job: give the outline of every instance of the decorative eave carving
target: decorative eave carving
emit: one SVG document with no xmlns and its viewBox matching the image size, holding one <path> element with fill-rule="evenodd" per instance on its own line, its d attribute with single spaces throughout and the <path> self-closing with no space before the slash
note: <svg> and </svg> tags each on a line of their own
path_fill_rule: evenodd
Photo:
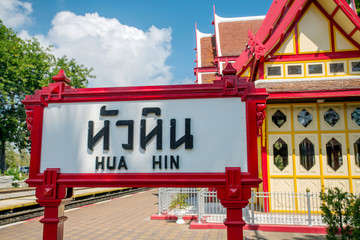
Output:
<svg viewBox="0 0 360 240">
<path fill-rule="evenodd" d="M 260 60 L 261 62 L 265 59 L 264 58 L 266 52 L 266 48 L 263 44 L 252 32 L 252 30 L 249 30 L 248 33 L 249 40 L 247 46 L 249 48 L 250 52 L 254 57 L 256 61 Z"/>
<path fill-rule="evenodd" d="M 265 118 L 265 112 L 266 104 L 264 103 L 259 103 L 261 104 L 257 104 L 256 107 L 257 128 L 257 136 L 260 137 L 261 137 L 262 133 L 262 128 L 263 122 Z"/>
<path fill-rule="evenodd" d="M 33 121 L 33 109 L 26 109 L 26 116 L 27 114 L 26 119 L 27 128 L 31 133 Z M 28 138 L 31 139 L 31 138 L 32 137 Z"/>
</svg>

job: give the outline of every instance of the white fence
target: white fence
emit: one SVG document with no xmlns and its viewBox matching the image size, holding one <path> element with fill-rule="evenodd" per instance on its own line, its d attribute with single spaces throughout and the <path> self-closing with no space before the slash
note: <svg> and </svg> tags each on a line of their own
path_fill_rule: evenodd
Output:
<svg viewBox="0 0 360 240">
<path fill-rule="evenodd" d="M 274 224 L 313 225 L 324 225 L 321 218 L 320 203 L 320 198 L 318 193 L 312 193 L 308 192 L 304 193 L 263 192 L 252 192 L 251 199 L 249 199 L 249 204 L 243 211 L 243 217 L 245 221 L 250 224 Z M 173 198 L 178 194 L 187 194 L 187 203 L 189 207 L 187 209 L 187 215 L 197 215 L 199 222 L 207 222 L 222 223 L 226 217 L 226 209 L 221 205 L 220 201 L 217 197 L 216 191 L 209 191 L 208 189 L 200 188 L 159 188 L 159 215 L 171 214 L 169 207 Z"/>
</svg>

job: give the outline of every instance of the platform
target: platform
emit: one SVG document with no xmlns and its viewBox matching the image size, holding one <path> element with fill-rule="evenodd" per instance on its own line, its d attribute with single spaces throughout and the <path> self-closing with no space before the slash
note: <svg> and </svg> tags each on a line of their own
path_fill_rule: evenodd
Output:
<svg viewBox="0 0 360 240">
<path fill-rule="evenodd" d="M 73 209 L 66 211 L 66 215 L 68 219 L 65 223 L 65 240 L 124 240 L 138 240 L 142 239 L 153 240 L 217 240 L 227 240 L 226 230 L 211 229 L 201 230 L 197 230 L 189 229 L 190 220 L 183 225 L 177 225 L 174 220 L 160 221 L 150 220 L 150 216 L 157 212 L 158 208 L 157 201 L 157 189 L 148 190 L 148 191 L 125 196 L 99 203 Z M 42 239 L 42 224 L 38 222 L 40 218 L 30 220 L 10 225 L 0 227 L 0 239 L 5 240 L 21 239 L 32 240 L 37 240 Z M 276 240 L 289 239 L 324 239 L 323 235 L 266 232 L 256 231 L 245 231 L 245 239 L 272 239 Z"/>
</svg>

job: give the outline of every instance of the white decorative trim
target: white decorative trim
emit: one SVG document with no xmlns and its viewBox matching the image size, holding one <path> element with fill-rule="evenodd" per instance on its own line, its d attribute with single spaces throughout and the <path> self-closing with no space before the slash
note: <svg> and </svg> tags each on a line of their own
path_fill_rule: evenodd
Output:
<svg viewBox="0 0 360 240">
<path fill-rule="evenodd" d="M 198 84 L 203 84 L 202 75 L 205 74 L 216 74 L 216 72 L 200 72 L 202 73 L 198 73 Z"/>
<path fill-rule="evenodd" d="M 226 66 L 226 61 L 219 61 L 219 65 L 218 63 L 219 69 L 219 74 L 222 74 L 223 70 Z M 236 62 L 234 61 L 229 61 L 227 62 L 233 64 Z M 223 62 L 225 64 L 223 67 Z"/>
<path fill-rule="evenodd" d="M 197 55 L 197 65 L 198 67 L 202 67 L 201 56 L 201 38 L 207 37 L 211 37 L 212 35 L 213 34 L 209 34 L 203 33 L 196 29 L 196 39 L 197 37 L 196 41 Z"/>
<path fill-rule="evenodd" d="M 265 19 L 266 15 L 256 16 L 239 17 L 229 18 L 224 18 L 219 16 L 215 14 L 215 15 L 217 19 L 218 23 L 224 22 L 228 22 L 243 21 L 260 20 L 261 20 Z"/>
</svg>

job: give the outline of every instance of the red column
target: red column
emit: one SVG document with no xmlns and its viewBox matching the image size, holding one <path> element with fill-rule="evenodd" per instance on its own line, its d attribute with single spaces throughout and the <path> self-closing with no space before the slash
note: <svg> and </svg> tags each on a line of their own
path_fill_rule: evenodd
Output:
<svg viewBox="0 0 360 240">
<path fill-rule="evenodd" d="M 226 219 L 223 223 L 227 226 L 227 230 L 228 240 L 236 240 L 243 239 L 243 228 L 246 224 L 244 220 L 243 219 L 242 213 L 242 209 L 245 208 L 248 203 L 248 201 L 229 201 L 223 200 L 221 202 L 224 207 L 227 208 L 227 215 Z"/>
<path fill-rule="evenodd" d="M 71 201 L 71 197 L 74 189 L 70 188 L 58 187 L 57 180 L 60 169 L 46 169 L 44 172 L 43 185 L 36 188 L 36 193 L 37 201 L 39 205 L 44 207 L 44 217 L 40 221 L 43 225 L 43 240 L 63 240 L 64 221 L 68 219 L 64 214 L 65 204 Z"/>
<path fill-rule="evenodd" d="M 69 202 L 69 200 L 63 200 L 57 199 L 59 200 L 37 200 L 38 203 L 42 206 L 44 206 L 44 218 L 43 218 L 39 221 L 44 224 L 43 227 L 43 240 L 63 240 L 64 221 L 68 220 L 67 219 L 67 218 L 64 214 L 64 207 L 67 202 Z"/>
<path fill-rule="evenodd" d="M 248 203 L 248 198 L 251 194 L 251 189 L 248 187 L 242 187 L 242 181 L 240 168 L 226 168 L 226 186 L 218 189 L 218 198 L 220 199 L 221 203 L 227 210 L 227 215 L 226 219 L 224 223 L 227 227 L 227 236 L 228 240 L 236 240 L 243 239 L 243 228 L 246 224 L 243 218 L 242 213 L 242 209 L 245 208 Z"/>
</svg>

